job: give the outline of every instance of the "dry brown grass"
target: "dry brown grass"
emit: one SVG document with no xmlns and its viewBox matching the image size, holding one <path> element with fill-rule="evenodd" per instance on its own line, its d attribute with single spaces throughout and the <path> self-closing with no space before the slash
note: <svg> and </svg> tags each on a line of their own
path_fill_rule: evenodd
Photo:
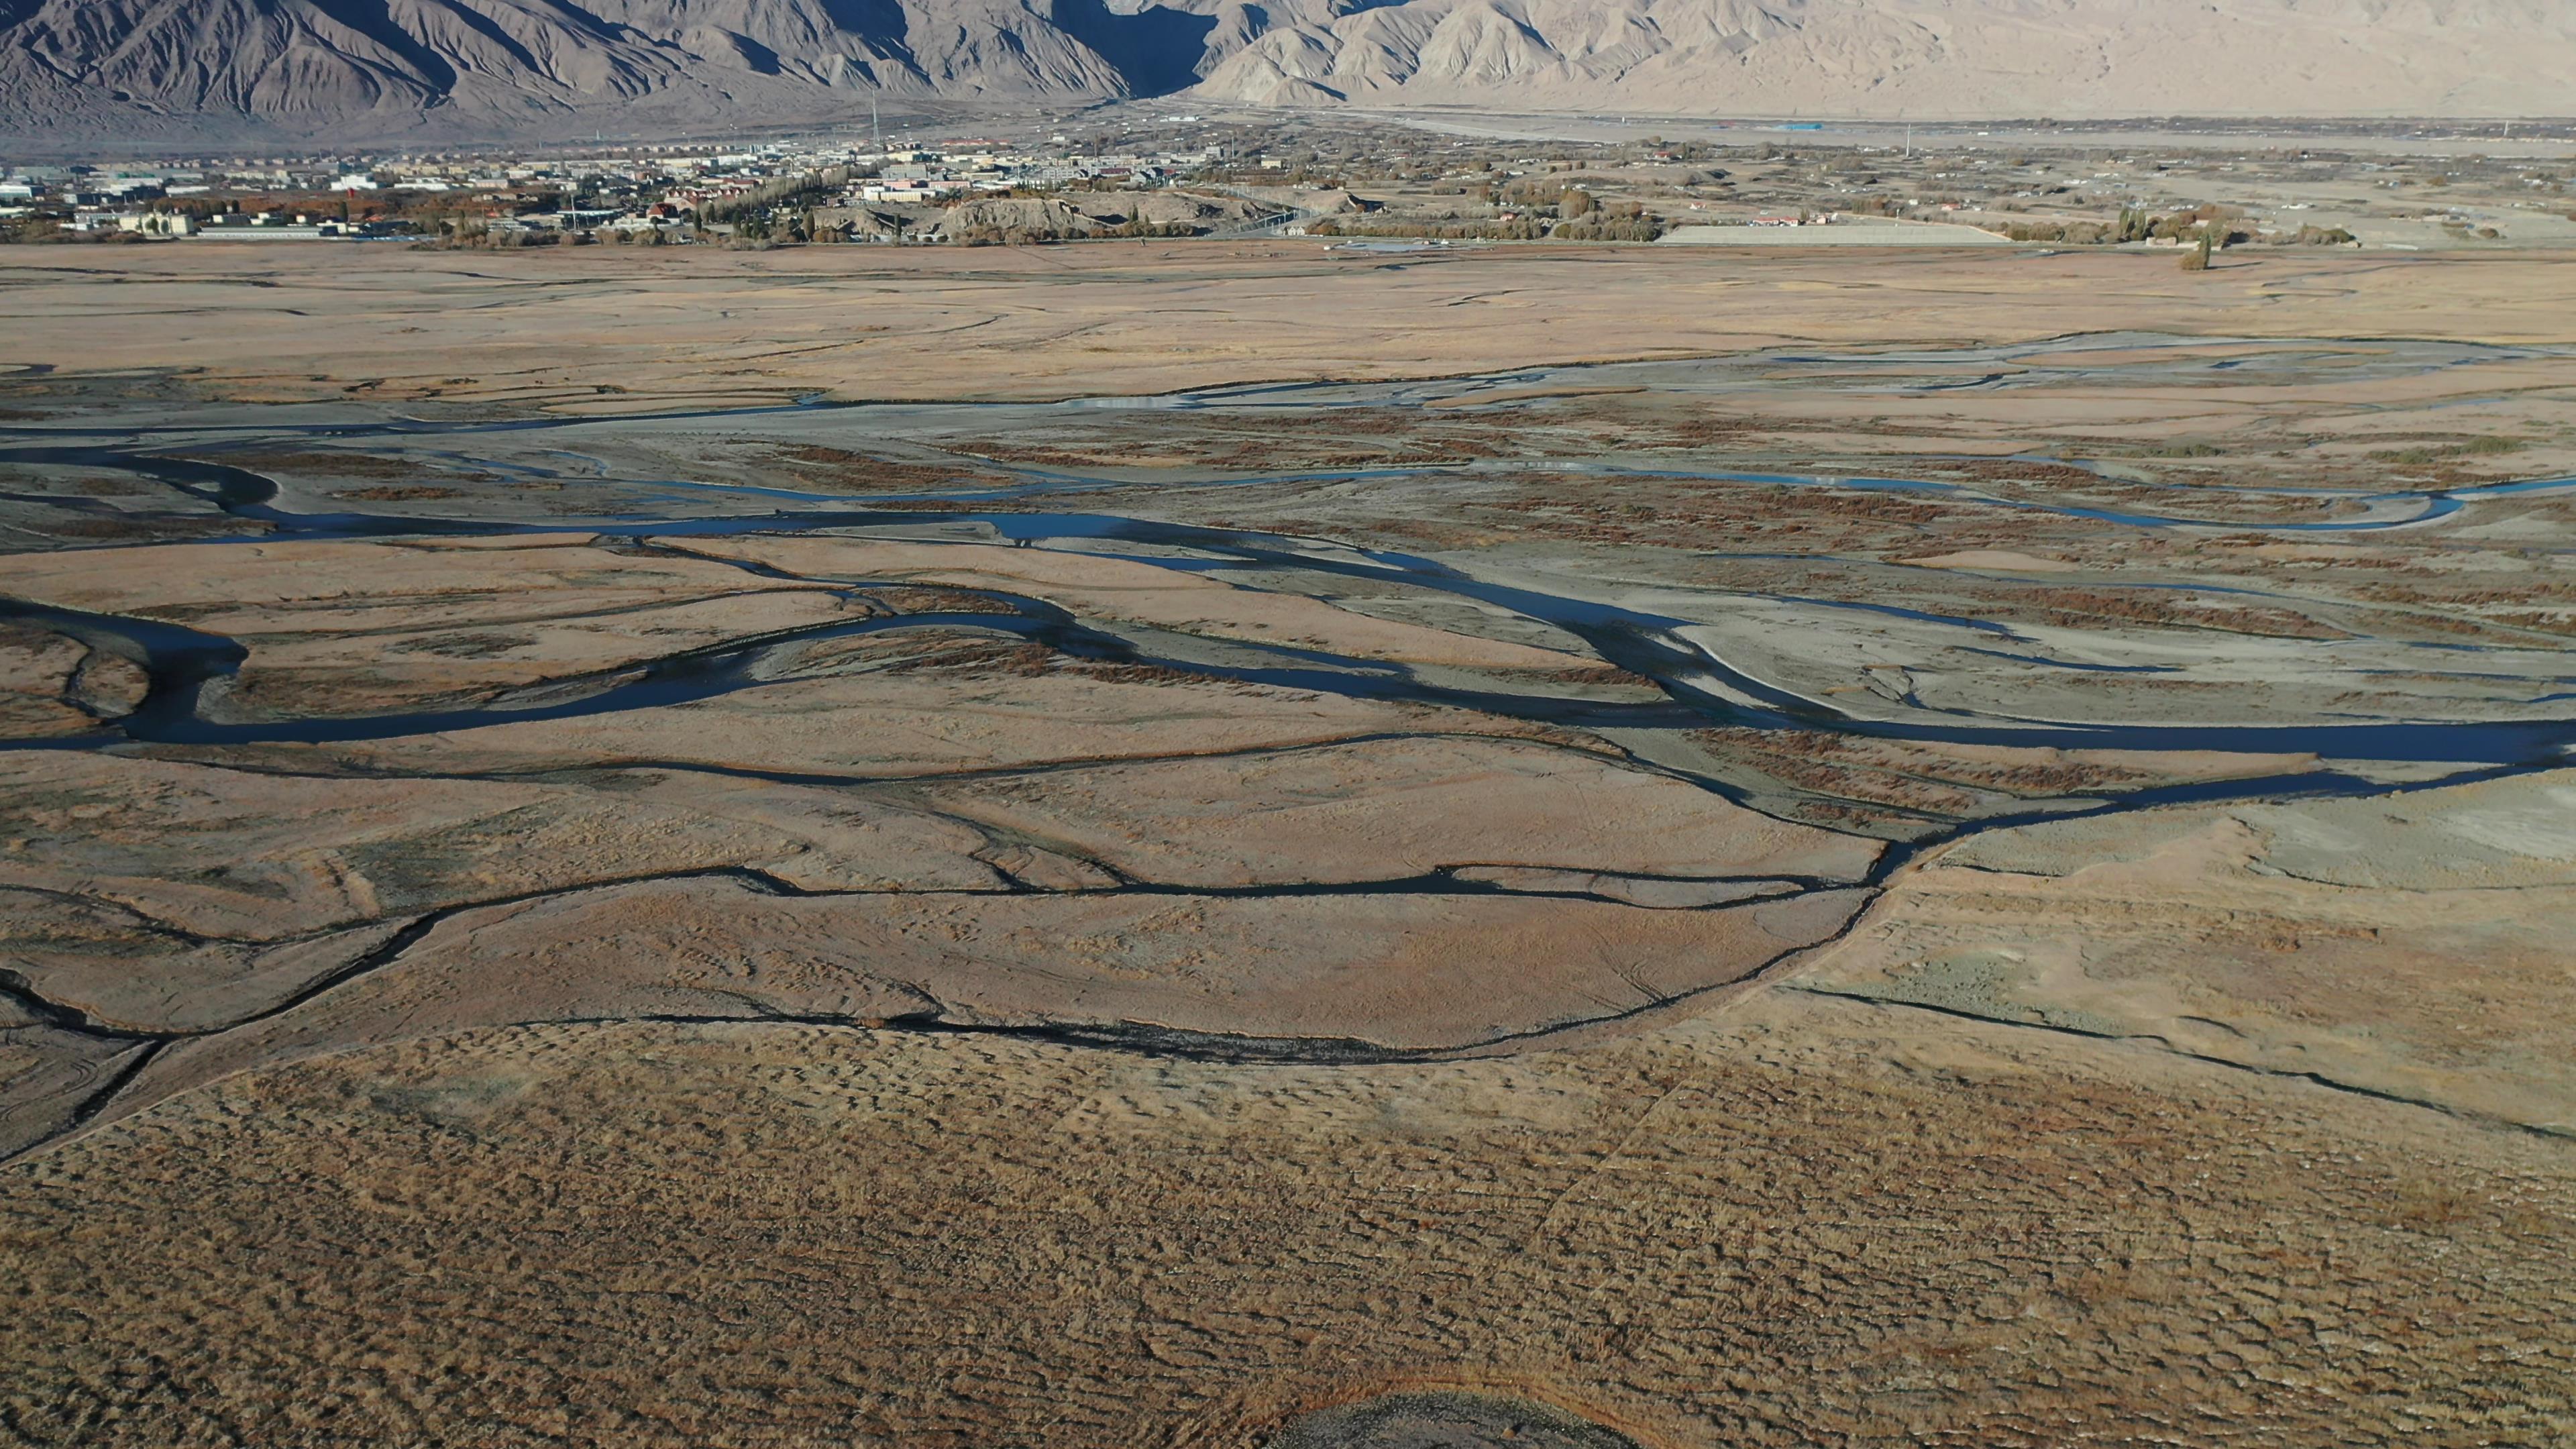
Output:
<svg viewBox="0 0 2576 1449">
<path fill-rule="evenodd" d="M 407 1443 L 689 1445 L 1241 1445 L 1300 1407 L 1420 1383 L 1469 1383 L 1588 1407 L 1662 1445 L 2541 1445 L 2576 1433 L 2576 1353 L 2555 1327 L 2576 1304 L 2564 1243 L 2576 1192 L 2564 1153 L 2458 1128 L 2414 1110 L 1986 1027 L 1807 999 L 1652 1038 L 1510 1060 L 1350 1069 L 1194 1065 L 1015 1042 L 751 1026 L 546 1028 L 414 1044 L 242 1077 L 0 1176 L 0 1322 L 14 1348 L 0 1403 L 0 1443 L 105 1445 Z"/>
</svg>

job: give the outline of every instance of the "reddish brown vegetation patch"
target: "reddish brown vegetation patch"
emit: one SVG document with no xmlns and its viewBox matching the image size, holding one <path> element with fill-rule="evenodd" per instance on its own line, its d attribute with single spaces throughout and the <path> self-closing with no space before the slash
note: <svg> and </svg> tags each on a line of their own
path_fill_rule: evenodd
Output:
<svg viewBox="0 0 2576 1449">
<path fill-rule="evenodd" d="M 851 492 L 914 491 L 948 488 L 983 488 L 1008 486 L 1012 480 L 956 466 L 909 464 L 845 450 L 813 445 L 799 445 L 777 449 L 777 456 L 791 467 L 798 487 Z"/>
</svg>

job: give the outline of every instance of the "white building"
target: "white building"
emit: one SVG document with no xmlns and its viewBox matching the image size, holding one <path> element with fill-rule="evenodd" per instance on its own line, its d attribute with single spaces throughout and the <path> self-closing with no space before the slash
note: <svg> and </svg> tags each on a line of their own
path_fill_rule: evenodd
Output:
<svg viewBox="0 0 2576 1449">
<path fill-rule="evenodd" d="M 166 237 L 193 237 L 197 229 L 194 217 L 184 213 L 149 211 L 134 211 L 118 214 L 118 230 L 149 236 Z"/>
</svg>

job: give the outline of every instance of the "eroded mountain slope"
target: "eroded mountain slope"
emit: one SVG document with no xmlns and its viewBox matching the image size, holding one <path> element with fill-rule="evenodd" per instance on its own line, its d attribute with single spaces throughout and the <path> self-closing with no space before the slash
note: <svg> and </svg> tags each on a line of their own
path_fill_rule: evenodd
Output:
<svg viewBox="0 0 2576 1449">
<path fill-rule="evenodd" d="M 2262 115 L 2547 115 L 2564 109 L 2563 76 L 2576 68 L 2576 20 L 2546 0 L 2239 0 L 2186 8 L 2135 0 L 1405 0 L 1376 6 L 1347 0 L 1116 0 L 121 0 L 20 0 L 0 10 L 0 129 L 36 133 L 380 135 L 670 128 L 715 122 L 859 116 L 873 97 L 969 102 L 1083 101 L 1188 91 L 1202 100 L 1272 106 L 1458 107 L 1717 115 L 2015 116 Z"/>
</svg>

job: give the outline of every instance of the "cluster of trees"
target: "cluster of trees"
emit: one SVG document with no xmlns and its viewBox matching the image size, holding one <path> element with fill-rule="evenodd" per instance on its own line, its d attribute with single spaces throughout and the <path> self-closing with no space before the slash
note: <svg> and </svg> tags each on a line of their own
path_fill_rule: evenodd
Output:
<svg viewBox="0 0 2576 1449">
<path fill-rule="evenodd" d="M 1521 178 L 1482 189 L 1484 199 L 1494 204 L 1521 209 L 1521 214 L 1505 217 L 1378 216 L 1363 221 L 1347 217 L 1321 219 L 1308 225 L 1309 235 L 1484 240 L 1652 241 L 1662 234 L 1663 222 L 1637 203 L 1604 203 L 1580 183 L 1580 176 L 1542 176 Z"/>
<path fill-rule="evenodd" d="M 2204 205 L 2189 211 L 2158 217 L 2141 208 L 2124 209 L 2111 241 L 2124 243 L 2155 239 L 2190 241 L 2215 234 L 2218 245 L 2238 245 L 2253 238 L 2242 224 L 2242 213 L 2234 208 Z"/>
<path fill-rule="evenodd" d="M 1581 212 L 1565 210 L 1569 206 L 1588 209 L 1595 198 L 1580 184 L 1585 178 L 1578 175 L 1518 177 L 1497 186 L 1483 188 L 1484 199 L 1506 205 L 1555 206 L 1565 215 L 1575 215 Z"/>
<path fill-rule="evenodd" d="M 2204 217 L 2196 212 L 2157 217 L 2140 208 L 2124 209 L 2115 223 L 2058 219 L 2010 222 L 2002 232 L 2015 241 L 2059 243 L 2074 245 L 2112 245 L 2133 243 L 2151 239 L 2196 240 L 2203 232 L 2219 224 L 2216 217 Z M 2230 230 L 2221 233 L 2223 245 L 2249 239 Z"/>
<path fill-rule="evenodd" d="M 811 209 L 793 211 L 773 211 L 748 215 L 733 224 L 730 241 L 736 248 L 765 250 L 779 243 L 803 244 L 815 239 L 824 232 Z"/>
<path fill-rule="evenodd" d="M 437 250 L 474 249 L 499 250 L 558 245 L 566 240 L 564 233 L 550 230 L 533 231 L 516 228 L 493 228 L 482 218 L 465 218 L 445 224 L 434 238 L 415 245 Z"/>
<path fill-rule="evenodd" d="M 1657 240 L 1664 232 L 1660 218 L 1642 213 L 1630 216 L 1604 216 L 1600 218 L 1560 223 L 1551 234 L 1556 240 L 1647 242 Z"/>
<path fill-rule="evenodd" d="M 1198 180 L 1204 183 L 1271 187 L 1288 186 L 1339 189 L 1347 183 L 1344 172 L 1318 155 L 1309 152 L 1303 159 L 1285 158 L 1288 164 L 1278 167 L 1258 165 L 1208 166 L 1197 173 Z"/>
<path fill-rule="evenodd" d="M 1101 237 L 1189 237 L 1199 235 L 1203 228 L 1184 222 L 1153 222 L 1131 219 L 1118 224 L 1086 229 L 1069 229 L 1050 226 L 977 226 L 957 233 L 950 239 L 959 245 L 974 246 L 1044 244 Z"/>
<path fill-rule="evenodd" d="M 577 246 L 605 244 L 648 246 L 673 245 L 673 236 L 654 227 L 602 228 L 595 231 L 568 232 L 554 229 L 495 226 L 486 218 L 470 217 L 444 223 L 437 232 L 413 244 L 415 250 L 510 250 L 568 245 Z"/>
<path fill-rule="evenodd" d="M 139 244 L 147 239 L 135 234 L 122 232 L 84 233 L 74 231 L 60 221 L 50 218 L 0 218 L 0 244 L 40 243 L 51 244 Z"/>
<path fill-rule="evenodd" d="M 2116 229 L 2099 222 L 2050 220 L 2035 222 L 2010 222 L 2003 227 L 2002 234 L 2015 241 L 2091 245 L 2112 243 L 2126 239 L 2118 235 Z"/>
<path fill-rule="evenodd" d="M 1367 237 L 1529 241 L 1548 239 L 1571 241 L 1653 241 L 1663 234 L 1662 220 L 1646 212 L 1642 206 L 1627 204 L 1608 208 L 1588 208 L 1573 220 L 1551 221 L 1542 217 L 1523 217 L 1506 220 L 1463 220 L 1386 217 L 1364 220 L 1326 218 L 1309 224 L 1308 235 L 1332 237 Z"/>
<path fill-rule="evenodd" d="M 1105 230 L 1102 235 L 1118 237 L 1190 237 L 1200 235 L 1209 228 L 1188 222 L 1153 222 L 1138 218 L 1133 218 Z"/>
<path fill-rule="evenodd" d="M 838 194 L 847 184 L 851 173 L 845 166 L 770 180 L 737 196 L 708 201 L 700 210 L 700 220 L 711 223 L 761 218 L 773 209 Z"/>
<path fill-rule="evenodd" d="M 1652 241 L 1663 235 L 1662 221 L 1637 203 L 1602 204 L 1583 191 L 1571 190 L 1559 210 L 1567 219 L 1557 225 L 1552 234 L 1555 239 L 1574 241 Z"/>
<path fill-rule="evenodd" d="M 2187 211 L 2159 217 L 2142 208 L 2124 208 L 2116 221 L 2058 220 L 2013 221 L 2003 227 L 2003 234 L 2016 241 L 2086 245 L 2120 245 L 2152 240 L 2169 240 L 2196 247 L 2205 241 L 2214 249 L 2260 241 L 2278 245 L 2348 245 L 2356 239 L 2348 230 L 2307 225 L 2291 234 L 2254 233 L 2236 209 L 2207 205 Z"/>
<path fill-rule="evenodd" d="M 1494 240 L 1537 240 L 1549 234 L 1550 222 L 1527 217 L 1511 220 L 1443 220 L 1391 218 L 1364 220 L 1328 218 L 1309 223 L 1308 235 L 1325 236 Z"/>
</svg>

